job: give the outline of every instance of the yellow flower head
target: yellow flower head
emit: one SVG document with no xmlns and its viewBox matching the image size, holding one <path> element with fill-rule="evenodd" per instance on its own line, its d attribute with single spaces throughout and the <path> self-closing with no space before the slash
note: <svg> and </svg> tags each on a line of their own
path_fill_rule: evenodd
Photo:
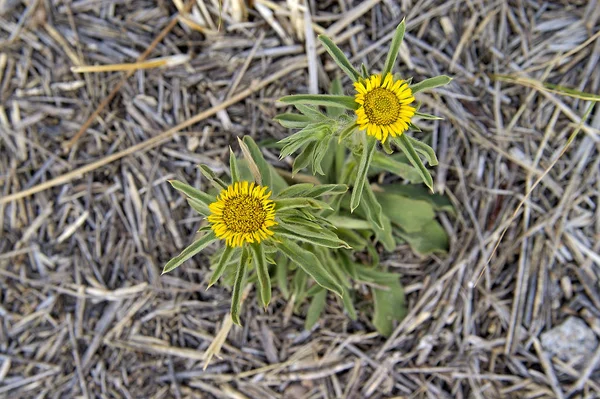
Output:
<svg viewBox="0 0 600 399">
<path fill-rule="evenodd" d="M 408 129 L 408 124 L 417 110 L 409 104 L 415 100 L 407 82 L 401 79 L 394 81 L 392 73 L 388 73 L 383 81 L 380 74 L 372 75 L 366 80 L 353 83 L 356 90 L 355 100 L 360 106 L 356 111 L 358 125 L 360 130 L 367 130 L 367 134 L 375 137 L 384 143 L 389 135 L 393 137 L 399 136 Z"/>
<path fill-rule="evenodd" d="M 274 234 L 269 228 L 277 224 L 275 220 L 274 200 L 269 199 L 271 192 L 267 192 L 268 188 L 245 181 L 232 183 L 227 189 L 222 190 L 216 201 L 208 205 L 211 213 L 208 217 L 212 229 L 218 238 L 225 240 L 228 246 L 241 246 L 246 242 L 250 243 L 259 242 Z"/>
</svg>

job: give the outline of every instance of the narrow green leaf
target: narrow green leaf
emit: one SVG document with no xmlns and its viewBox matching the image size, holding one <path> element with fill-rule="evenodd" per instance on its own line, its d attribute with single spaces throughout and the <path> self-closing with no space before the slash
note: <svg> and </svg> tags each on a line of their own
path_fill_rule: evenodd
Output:
<svg viewBox="0 0 600 399">
<path fill-rule="evenodd" d="M 330 87 L 329 94 L 334 95 L 344 95 L 343 89 L 340 78 L 336 78 L 332 80 Z M 339 118 L 344 112 L 344 110 L 338 107 L 327 107 L 326 109 L 328 117 L 335 119 Z"/>
<path fill-rule="evenodd" d="M 327 289 L 320 288 L 316 294 L 313 297 L 309 306 L 305 320 L 305 326 L 304 326 L 306 330 L 311 330 L 318 320 L 325 307 L 326 303 Z"/>
<path fill-rule="evenodd" d="M 237 161 L 237 159 L 230 146 L 230 171 L 232 183 L 241 181 L 240 180 L 239 171 L 239 167 Z"/>
<path fill-rule="evenodd" d="M 338 143 L 342 143 L 345 139 L 346 141 L 355 131 L 358 126 L 354 121 L 352 122 L 342 129 L 339 135 Z"/>
<path fill-rule="evenodd" d="M 294 176 L 301 170 L 306 168 L 310 163 L 313 158 L 313 153 L 317 143 L 313 141 L 308 144 L 302 151 L 294 160 L 292 170 L 292 176 Z"/>
<path fill-rule="evenodd" d="M 311 198 L 278 198 L 274 200 L 276 205 L 275 209 L 278 211 L 282 211 L 292 209 L 309 207 L 315 209 L 331 209 L 328 203 Z"/>
<path fill-rule="evenodd" d="M 304 298 L 306 291 L 306 286 L 308 275 L 301 269 L 296 269 L 292 282 L 292 286 L 293 294 L 298 302 L 302 302 Z"/>
<path fill-rule="evenodd" d="M 310 183 L 298 183 L 300 184 L 295 184 L 286 188 L 279 193 L 278 198 L 282 199 L 283 198 L 305 197 L 306 192 L 314 187 L 314 184 Z"/>
<path fill-rule="evenodd" d="M 361 63 L 361 71 L 362 77 L 366 79 L 369 78 L 370 75 L 368 69 L 364 63 Z"/>
<path fill-rule="evenodd" d="M 235 278 L 232 295 L 231 310 L 230 310 L 232 319 L 235 324 L 241 325 L 240 318 L 239 319 L 241 300 L 242 292 L 247 268 L 248 258 L 248 249 L 245 247 L 243 247 L 240 262 L 237 268 Z"/>
<path fill-rule="evenodd" d="M 415 112 L 415 117 L 426 120 L 443 120 L 444 118 L 429 114 L 420 112 Z"/>
<path fill-rule="evenodd" d="M 297 226 L 289 226 L 289 229 L 281 226 L 277 226 L 273 228 L 279 237 L 289 238 L 290 240 L 294 240 L 328 248 L 343 248 L 350 249 L 350 246 L 340 239 L 333 233 L 333 237 L 325 233 L 327 231 L 323 229 L 321 231 L 315 230 L 311 230 Z"/>
<path fill-rule="evenodd" d="M 365 184 L 363 193 L 363 197 L 364 207 L 367 213 L 368 218 L 377 228 L 382 229 L 384 228 L 383 221 L 382 207 L 375 196 L 369 184 Z"/>
<path fill-rule="evenodd" d="M 388 73 L 391 73 L 395 65 L 399 50 L 404 37 L 406 27 L 404 18 L 397 27 L 389 50 L 387 56 L 383 71 L 382 72 L 382 80 L 386 77 Z"/>
<path fill-rule="evenodd" d="M 344 290 L 342 299 L 344 307 L 344 308 L 348 314 L 348 316 L 351 320 L 355 320 L 357 319 L 357 315 L 353 302 L 352 297 L 348 288 L 344 287 Z"/>
<path fill-rule="evenodd" d="M 251 137 L 247 135 L 243 137 L 243 142 L 247 147 L 251 156 L 251 158 L 257 166 L 261 179 L 262 183 L 257 181 L 258 184 L 272 188 L 272 182 L 271 169 L 266 161 L 263 156 L 259 148 Z"/>
<path fill-rule="evenodd" d="M 312 122 L 311 118 L 307 117 L 308 116 L 292 113 L 283 113 L 285 114 L 280 114 L 274 117 L 273 119 L 281 124 L 283 127 L 291 129 L 299 128 L 303 128 Z"/>
<path fill-rule="evenodd" d="M 358 109 L 360 105 L 354 101 L 354 97 L 348 96 L 321 94 L 299 94 L 297 95 L 291 95 L 280 98 L 279 101 L 289 104 L 294 104 L 292 105 L 301 104 L 316 105 L 321 106 L 342 108 L 350 110 L 354 110 Z"/>
<path fill-rule="evenodd" d="M 271 282 L 268 270 L 268 266 L 265 260 L 265 256 L 263 248 L 260 244 L 256 243 L 251 243 L 250 247 L 252 251 L 254 267 L 255 267 L 258 279 L 261 300 L 262 304 L 265 308 L 269 305 L 271 298 Z"/>
<path fill-rule="evenodd" d="M 280 160 L 290 155 L 302 147 L 309 143 L 323 139 L 329 132 L 328 126 L 324 123 L 319 123 L 315 124 L 311 123 L 303 129 L 279 141 L 283 146 L 280 152 Z"/>
<path fill-rule="evenodd" d="M 453 80 L 449 76 L 443 75 L 430 78 L 410 86 L 413 94 L 421 91 L 443 86 L 451 82 Z"/>
<path fill-rule="evenodd" d="M 341 297 L 342 295 L 342 288 L 334 279 L 323 267 L 316 256 L 312 253 L 302 248 L 292 241 L 283 239 L 278 245 L 278 247 L 284 255 L 285 255 L 294 263 L 310 276 L 321 286 L 332 291 Z"/>
<path fill-rule="evenodd" d="M 216 175 L 207 165 L 201 164 L 197 166 L 200 170 L 203 176 L 208 179 L 211 184 L 220 191 L 221 190 L 227 189 L 227 184 L 220 179 Z"/>
<path fill-rule="evenodd" d="M 316 198 L 326 195 L 340 195 L 346 193 L 348 190 L 348 186 L 345 184 L 322 184 L 309 189 L 305 192 L 303 196 L 307 197 Z"/>
<path fill-rule="evenodd" d="M 282 294 L 285 299 L 289 299 L 290 295 L 288 284 L 288 265 L 289 259 L 280 256 L 275 263 L 276 267 L 276 278 L 277 284 Z"/>
<path fill-rule="evenodd" d="M 169 180 L 169 183 L 177 190 L 181 192 L 189 197 L 199 201 L 207 205 L 208 205 L 216 201 L 215 197 L 211 195 L 201 191 L 185 183 L 175 180 Z"/>
<path fill-rule="evenodd" d="M 204 203 L 194 198 L 187 198 L 187 201 L 190 206 L 198 213 L 203 216 L 209 216 L 211 213 L 209 207 Z"/>
<path fill-rule="evenodd" d="M 389 155 L 393 154 L 393 150 L 390 143 L 390 140 L 386 140 L 385 142 L 382 142 L 382 147 L 385 153 Z"/>
<path fill-rule="evenodd" d="M 358 206 L 360 204 L 364 185 L 366 184 L 367 178 L 367 173 L 373 157 L 376 147 L 376 139 L 365 135 L 363 139 L 363 150 L 357 172 L 357 176 L 354 185 L 351 198 L 351 211 L 354 211 Z"/>
<path fill-rule="evenodd" d="M 338 66 L 348 75 L 350 79 L 354 82 L 358 81 L 360 79 L 360 75 L 358 71 L 354 68 L 345 55 L 333 41 L 328 37 L 323 35 L 319 35 L 319 39 L 322 43 L 327 51 L 331 56 Z"/>
<path fill-rule="evenodd" d="M 425 184 L 433 191 L 433 180 L 429 172 L 418 155 L 413 146 L 411 141 L 406 134 L 402 134 L 402 135 L 395 139 L 395 143 L 397 144 L 407 157 L 413 166 L 418 169 Z"/>
<path fill-rule="evenodd" d="M 294 106 L 304 115 L 310 118 L 311 120 L 316 121 L 322 120 L 327 118 L 326 115 L 319 111 L 317 107 L 312 105 L 300 104 L 295 104 Z"/>
<path fill-rule="evenodd" d="M 184 262 L 200 252 L 217 239 L 215 235 L 212 231 L 199 239 L 183 250 L 180 254 L 169 261 L 164 267 L 162 274 L 164 274 L 173 270 L 179 266 Z"/>
<path fill-rule="evenodd" d="M 226 266 L 231 258 L 234 251 L 234 247 L 226 246 L 225 247 L 222 254 L 212 275 L 209 281 L 207 289 L 214 285 L 222 275 L 226 268 Z"/>
<path fill-rule="evenodd" d="M 430 166 L 435 166 L 439 164 L 437 157 L 433 148 L 426 144 L 414 138 L 409 136 L 409 139 L 415 150 L 426 158 Z"/>
<path fill-rule="evenodd" d="M 394 174 L 413 183 L 421 183 L 423 180 L 419 171 L 407 163 L 401 162 L 395 159 L 376 152 L 373 157 L 371 165 L 370 172 L 379 173 L 381 169 Z"/>
<path fill-rule="evenodd" d="M 337 228 L 342 228 L 356 230 L 367 230 L 371 228 L 371 225 L 368 221 L 353 217 L 344 216 L 338 215 L 333 215 L 326 218 Z"/>
</svg>

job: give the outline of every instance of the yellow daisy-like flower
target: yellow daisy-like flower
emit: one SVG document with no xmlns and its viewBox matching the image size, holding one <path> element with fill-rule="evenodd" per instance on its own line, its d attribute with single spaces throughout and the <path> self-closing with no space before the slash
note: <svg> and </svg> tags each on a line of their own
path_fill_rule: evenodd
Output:
<svg viewBox="0 0 600 399">
<path fill-rule="evenodd" d="M 392 73 L 388 73 L 383 81 L 380 74 L 372 75 L 366 80 L 353 83 L 356 90 L 355 100 L 360 106 L 356 111 L 358 125 L 360 130 L 367 130 L 367 134 L 375 137 L 384 143 L 389 135 L 393 137 L 399 136 L 408 129 L 408 125 L 417 110 L 410 105 L 415 99 L 407 82 L 401 79 L 394 81 Z"/>
<path fill-rule="evenodd" d="M 265 187 L 244 181 L 234 183 L 226 189 L 222 190 L 216 201 L 209 205 L 210 214 L 207 219 L 211 223 L 211 227 L 218 238 L 225 240 L 227 246 L 241 246 L 246 242 L 250 243 L 263 241 L 274 234 L 269 228 L 277 224 L 275 220 L 275 203 L 270 198 L 271 192 Z"/>
</svg>

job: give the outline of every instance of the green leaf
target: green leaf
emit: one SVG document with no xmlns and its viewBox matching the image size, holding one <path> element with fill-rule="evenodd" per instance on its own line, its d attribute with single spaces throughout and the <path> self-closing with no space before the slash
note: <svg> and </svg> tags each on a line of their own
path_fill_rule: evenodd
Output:
<svg viewBox="0 0 600 399">
<path fill-rule="evenodd" d="M 311 198 L 279 198 L 274 200 L 276 205 L 275 209 L 278 211 L 282 211 L 292 209 L 302 208 L 309 207 L 315 209 L 331 209 L 328 203 Z"/>
<path fill-rule="evenodd" d="M 443 75 L 433 77 L 420 82 L 410 86 L 413 94 L 421 91 L 430 89 L 445 85 L 451 82 L 453 80 L 449 76 Z"/>
<path fill-rule="evenodd" d="M 273 119 L 278 122 L 284 127 L 289 129 L 302 128 L 306 127 L 308 124 L 312 123 L 312 119 L 304 115 L 297 114 L 293 113 L 283 113 L 285 114 L 280 114 L 274 117 Z"/>
<path fill-rule="evenodd" d="M 342 228 L 354 230 L 367 230 L 371 228 L 371 223 L 365 220 L 354 217 L 345 216 L 339 215 L 333 215 L 326 218 L 337 228 Z"/>
<path fill-rule="evenodd" d="M 346 193 L 348 190 L 348 186 L 345 184 L 322 184 L 314 187 L 306 191 L 303 196 L 308 197 L 315 198 L 320 197 L 326 195 L 340 195 Z"/>
<path fill-rule="evenodd" d="M 407 157 L 413 166 L 418 169 L 420 173 L 424 183 L 433 191 L 433 180 L 429 172 L 418 155 L 413 146 L 411 141 L 406 134 L 402 134 L 402 135 L 394 139 L 394 141 Z"/>
<path fill-rule="evenodd" d="M 318 174 L 324 176 L 325 174 L 322 167 L 322 162 L 324 158 L 327 153 L 329 146 L 330 139 L 326 138 L 318 141 L 316 146 L 313 152 L 312 167 L 312 171 L 313 175 Z"/>
<path fill-rule="evenodd" d="M 432 205 L 425 201 L 409 198 L 396 194 L 385 192 L 375 194 L 385 213 L 393 223 L 398 225 L 408 232 L 416 232 L 421 230 L 428 223 L 436 217 Z"/>
<path fill-rule="evenodd" d="M 443 120 L 444 118 L 429 114 L 425 113 L 417 112 L 415 112 L 415 117 L 426 120 Z"/>
<path fill-rule="evenodd" d="M 348 317 L 352 320 L 356 320 L 357 318 L 356 310 L 355 310 L 353 302 L 352 297 L 349 290 L 348 289 L 344 287 L 344 290 L 342 299 L 344 307 L 344 308 L 348 314 Z"/>
<path fill-rule="evenodd" d="M 320 288 L 318 292 L 314 295 L 309 306 L 305 320 L 305 326 L 304 326 L 306 330 L 311 330 L 318 320 L 325 307 L 326 303 L 327 290 Z"/>
<path fill-rule="evenodd" d="M 294 160 L 292 170 L 292 176 L 294 176 L 301 170 L 307 167 L 313 158 L 313 153 L 316 147 L 317 143 L 314 141 L 308 144 L 302 151 Z"/>
<path fill-rule="evenodd" d="M 422 256 L 427 256 L 435 253 L 442 254 L 447 253 L 449 246 L 449 242 L 448 235 L 439 222 L 432 220 L 423 226 L 421 230 L 412 232 L 408 232 L 400 230 L 396 231 L 397 234 L 408 243 L 413 251 Z"/>
<path fill-rule="evenodd" d="M 332 80 L 330 87 L 329 94 L 334 95 L 344 95 L 343 89 L 340 78 L 336 78 Z M 326 109 L 328 117 L 335 119 L 339 118 L 344 112 L 343 110 L 338 107 L 327 107 Z"/>
<path fill-rule="evenodd" d="M 256 182 L 263 186 L 272 187 L 272 182 L 271 169 L 269 165 L 264 158 L 259 148 L 255 142 L 251 137 L 247 135 L 243 137 L 243 141 L 246 145 L 251 155 L 252 159 L 256 164 L 260 173 L 262 183 Z"/>
<path fill-rule="evenodd" d="M 279 257 L 275 263 L 276 267 L 276 278 L 277 284 L 282 294 L 285 299 L 289 299 L 290 294 L 288 286 L 288 264 L 289 260 L 284 257 Z"/>
<path fill-rule="evenodd" d="M 308 276 L 302 269 L 296 269 L 292 282 L 292 286 L 293 294 L 298 302 L 302 302 L 304 298 L 306 291 L 306 284 Z"/>
<path fill-rule="evenodd" d="M 237 159 L 230 146 L 230 171 L 232 183 L 241 181 L 240 180 L 239 171 L 239 167 L 237 161 Z"/>
<path fill-rule="evenodd" d="M 380 170 L 384 170 L 402 178 L 407 180 L 412 183 L 419 183 L 423 181 L 422 177 L 418 170 L 407 163 L 402 162 L 390 157 L 384 155 L 378 152 L 375 152 L 372 161 L 369 173 L 379 173 Z"/>
<path fill-rule="evenodd" d="M 352 122 L 342 129 L 339 135 L 338 143 L 340 143 L 348 139 L 349 136 L 353 134 L 358 126 L 355 122 L 356 121 L 352 121 Z"/>
<path fill-rule="evenodd" d="M 187 198 L 187 201 L 190 206 L 198 213 L 203 216 L 208 216 L 212 213 L 211 212 L 208 206 L 204 203 L 194 198 Z"/>
<path fill-rule="evenodd" d="M 393 154 L 393 150 L 391 147 L 390 140 L 386 140 L 385 142 L 382 142 L 382 147 L 386 154 L 390 155 Z"/>
<path fill-rule="evenodd" d="M 434 210 L 446 212 L 453 214 L 456 212 L 452 203 L 448 197 L 438 194 L 433 194 L 421 185 L 415 184 L 390 184 L 384 186 L 385 193 L 390 193 L 397 194 L 416 200 L 422 200 L 427 202 L 432 206 Z"/>
<path fill-rule="evenodd" d="M 400 47 L 404 37 L 406 27 L 404 18 L 397 27 L 387 56 L 384 68 L 382 72 L 382 81 L 386 77 L 388 73 L 391 73 L 396 62 Z"/>
<path fill-rule="evenodd" d="M 360 75 L 358 71 L 354 68 L 345 55 L 333 41 L 328 37 L 323 35 L 319 35 L 319 39 L 322 43 L 327 51 L 331 56 L 338 66 L 348 75 L 352 82 L 356 82 L 360 79 Z"/>
<path fill-rule="evenodd" d="M 329 131 L 327 124 L 323 123 L 319 123 L 313 124 L 311 123 L 303 129 L 279 141 L 283 146 L 280 152 L 280 160 L 290 155 L 302 147 L 311 142 L 322 140 L 326 136 Z"/>
<path fill-rule="evenodd" d="M 377 228 L 384 229 L 383 220 L 382 208 L 369 184 L 365 184 L 363 191 L 363 197 L 364 207 L 367 214 L 367 218 L 373 223 L 374 223 Z"/>
<path fill-rule="evenodd" d="M 197 166 L 200 170 L 203 176 L 208 179 L 211 184 L 218 190 L 223 190 L 228 188 L 227 184 L 220 179 L 216 175 L 207 165 L 201 164 Z"/>
<path fill-rule="evenodd" d="M 284 239 L 284 240 L 277 244 L 282 253 L 285 255 L 294 263 L 314 279 L 316 283 L 325 288 L 332 291 L 341 297 L 342 295 L 342 288 L 324 268 L 314 254 L 302 248 L 292 241 Z"/>
<path fill-rule="evenodd" d="M 175 180 L 169 180 L 169 183 L 177 190 L 181 192 L 189 197 L 198 201 L 208 206 L 212 203 L 216 201 L 215 197 L 211 195 L 201 191 L 185 183 Z"/>
<path fill-rule="evenodd" d="M 270 278 L 263 248 L 260 244 L 256 243 L 251 243 L 250 248 L 252 252 L 254 265 L 257 274 L 262 305 L 266 308 L 269 304 L 271 299 L 271 282 Z"/>
<path fill-rule="evenodd" d="M 357 172 L 357 176 L 354 185 L 351 198 L 351 211 L 354 211 L 358 206 L 360 204 L 364 185 L 366 184 L 368 170 L 375 152 L 376 146 L 376 139 L 365 135 L 363 138 L 363 150 Z"/>
<path fill-rule="evenodd" d="M 199 239 L 183 250 L 180 254 L 169 261 L 164 267 L 162 274 L 164 274 L 173 270 L 179 266 L 184 262 L 200 252 L 217 239 L 215 235 L 212 231 Z"/>
<path fill-rule="evenodd" d="M 435 166 L 439 163 L 437 158 L 435 152 L 432 147 L 410 136 L 408 137 L 412 144 L 415 150 L 426 158 L 428 162 L 431 166 Z"/>
<path fill-rule="evenodd" d="M 239 315 L 240 311 L 241 299 L 247 267 L 248 259 L 248 249 L 243 246 L 241 259 L 236 271 L 235 279 L 232 294 L 231 310 L 230 310 L 232 319 L 235 324 L 241 325 Z"/>
<path fill-rule="evenodd" d="M 327 118 L 326 115 L 319 111 L 317 107 L 312 105 L 300 104 L 295 104 L 294 106 L 304 115 L 310 118 L 311 120 L 316 121 L 322 120 Z"/>
<path fill-rule="evenodd" d="M 281 191 L 278 196 L 279 199 L 285 198 L 304 197 L 306 192 L 314 187 L 314 184 L 310 183 L 299 183 L 288 187 Z"/>
<path fill-rule="evenodd" d="M 355 110 L 361 106 L 355 102 L 354 97 L 348 96 L 321 94 L 300 94 L 296 95 L 291 95 L 280 98 L 279 101 L 289 104 L 304 104 L 331 107 L 344 108 L 342 109 Z"/>
<path fill-rule="evenodd" d="M 394 282 L 388 284 L 387 290 L 377 289 L 373 289 L 374 305 L 374 313 L 372 321 L 378 332 L 385 337 L 388 337 L 392 334 L 394 321 L 399 321 L 403 319 L 407 312 L 403 288 L 398 281 L 398 277 L 396 277 Z"/>
<path fill-rule="evenodd" d="M 288 225 L 285 227 L 281 225 L 273 227 L 273 231 L 280 237 L 284 237 L 293 240 L 304 242 L 323 247 L 332 248 L 343 248 L 350 249 L 350 246 L 346 243 L 338 238 L 335 234 L 324 229 L 319 230 L 311 229 L 298 225 Z"/>
<path fill-rule="evenodd" d="M 211 276 L 207 289 L 216 283 L 226 269 L 226 266 L 231 258 L 234 251 L 234 247 L 226 246 L 225 247 L 216 267 Z"/>
<path fill-rule="evenodd" d="M 370 75 L 368 69 L 364 63 L 361 63 L 361 71 L 362 77 L 366 79 L 369 78 Z"/>
</svg>

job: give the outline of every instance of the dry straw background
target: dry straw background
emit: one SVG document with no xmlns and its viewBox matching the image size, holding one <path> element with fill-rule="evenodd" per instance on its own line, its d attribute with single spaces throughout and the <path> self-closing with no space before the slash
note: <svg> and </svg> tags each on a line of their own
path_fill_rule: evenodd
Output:
<svg viewBox="0 0 600 399">
<path fill-rule="evenodd" d="M 592 93 L 600 93 L 600 2 L 596 0 L 347 0 L 307 1 L 311 12 L 305 12 L 304 1 L 224 0 L 220 22 L 217 0 L 0 0 L 0 398 L 31 398 L 592 398 L 600 396 L 600 347 L 590 346 L 585 359 L 564 360 L 543 344 L 541 336 L 574 315 L 591 338 L 600 334 L 600 156 L 600 111 L 581 121 L 591 102 L 545 90 L 526 79 L 542 80 Z M 228 151 L 244 133 L 258 140 L 284 138 L 288 133 L 271 119 L 284 109 L 275 99 L 291 93 L 322 92 L 339 72 L 314 39 L 317 34 L 328 33 L 355 62 L 381 69 L 394 28 L 406 16 L 407 32 L 400 59 L 400 72 L 417 80 L 443 73 L 456 78 L 448 87 L 417 96 L 428 112 L 445 117 L 428 125 L 441 164 L 432 170 L 437 190 L 450 196 L 458 211 L 456 216 L 439 216 L 452 241 L 449 255 L 419 259 L 406 246 L 383 258 L 385 265 L 403 275 L 410 312 L 388 340 L 374 333 L 366 310 L 352 323 L 332 298 L 314 331 L 303 331 L 303 318 L 292 314 L 277 291 L 267 313 L 257 306 L 254 291 L 248 289 L 242 328 L 234 327 L 204 371 L 209 345 L 227 329 L 228 289 L 216 286 L 206 291 L 208 257 L 200 255 L 169 275 L 159 276 L 163 263 L 191 241 L 201 222 L 166 181 L 175 177 L 205 187 L 195 164 L 204 163 L 225 173 Z M 139 58 L 168 57 L 166 67 L 124 72 L 74 73 L 70 67 L 134 62 Z M 276 151 L 265 150 L 266 158 L 285 170 L 291 160 L 278 161 Z M 557 158 L 578 124 L 582 131 L 561 158 Z M 494 80 L 494 73 L 519 77 L 519 82 Z M 555 161 L 555 165 L 526 199 L 525 194 Z M 505 228 L 507 232 L 494 255 L 493 249 Z"/>
</svg>

